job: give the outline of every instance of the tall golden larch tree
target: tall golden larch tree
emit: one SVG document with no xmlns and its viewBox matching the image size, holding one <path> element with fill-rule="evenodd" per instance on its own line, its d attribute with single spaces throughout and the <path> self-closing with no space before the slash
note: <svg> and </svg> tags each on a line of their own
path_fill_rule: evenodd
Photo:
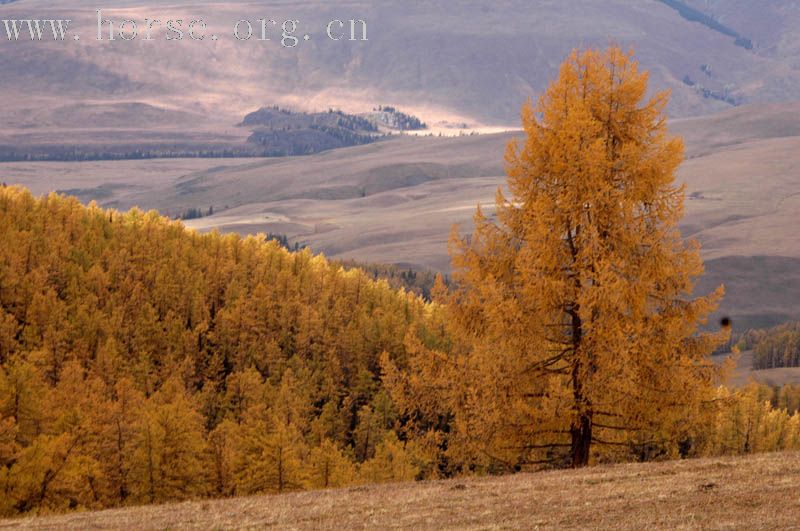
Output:
<svg viewBox="0 0 800 531">
<path fill-rule="evenodd" d="M 131 496 L 135 501 L 152 503 L 189 498 L 205 494 L 209 489 L 209 481 L 206 440 L 200 415 L 177 377 L 171 377 L 158 392 L 145 402 L 138 416 L 135 436 L 127 465 Z"/>
<path fill-rule="evenodd" d="M 450 307 L 456 334 L 474 341 L 466 366 L 470 388 L 459 397 L 459 429 L 466 438 L 483 446 L 481 450 L 511 465 L 534 461 L 560 461 L 577 468 L 589 463 L 594 443 L 609 447 L 659 443 L 687 435 L 693 415 L 710 392 L 717 370 L 708 356 L 721 335 L 698 334 L 698 327 L 721 299 L 722 287 L 708 297 L 691 298 L 694 280 L 704 271 L 696 243 L 683 241 L 677 226 L 683 212 L 684 188 L 675 184 L 675 173 L 684 156 L 682 140 L 667 135 L 665 109 L 669 94 L 661 92 L 646 101 L 647 78 L 631 55 L 613 46 L 605 51 L 573 52 L 535 107 L 529 104 L 521 111 L 526 140 L 510 144 L 506 153 L 509 199 L 498 190 L 495 223 L 478 210 L 472 238 L 461 239 L 455 232 L 451 243 L 455 275 Z"/>
<path fill-rule="evenodd" d="M 356 474 L 356 468 L 352 460 L 330 439 L 324 439 L 314 448 L 309 453 L 307 464 L 309 475 L 309 485 L 313 488 L 336 488 L 345 486 L 353 482 Z"/>
</svg>

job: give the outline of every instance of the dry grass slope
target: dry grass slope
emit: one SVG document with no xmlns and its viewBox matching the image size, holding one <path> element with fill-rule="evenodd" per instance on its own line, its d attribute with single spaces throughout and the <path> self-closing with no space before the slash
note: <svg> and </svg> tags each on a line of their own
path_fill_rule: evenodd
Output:
<svg viewBox="0 0 800 531">
<path fill-rule="evenodd" d="M 329 529 L 374 528 L 425 529 L 609 528 L 622 529 L 796 529 L 800 520 L 800 497 L 796 494 L 800 479 L 800 453 L 778 453 L 732 458 L 719 458 L 657 463 L 604 466 L 574 471 L 557 471 L 488 478 L 358 487 L 346 489 L 156 506 L 0 522 L 0 528 L 59 529 L 127 529 L 252 528 Z"/>
</svg>

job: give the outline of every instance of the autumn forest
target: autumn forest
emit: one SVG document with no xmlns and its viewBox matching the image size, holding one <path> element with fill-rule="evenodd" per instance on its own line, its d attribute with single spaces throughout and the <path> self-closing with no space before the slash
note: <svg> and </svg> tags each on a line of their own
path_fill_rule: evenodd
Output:
<svg viewBox="0 0 800 531">
<path fill-rule="evenodd" d="M 56 194 L 38 197 L 19 187 L 0 187 L 0 516 L 93 509 L 184 500 L 563 467 L 800 449 L 800 386 L 725 386 L 729 366 L 712 361 L 711 352 L 730 340 L 730 330 L 707 321 L 725 292 L 692 293 L 703 270 L 699 247 L 679 234 L 684 195 L 674 176 L 683 159 L 683 142 L 667 132 L 665 92 L 648 97 L 647 76 L 629 53 L 613 48 L 572 53 L 540 100 L 522 108 L 525 137 L 507 150 L 508 193 L 499 192 L 492 214 L 478 208 L 469 236 L 455 227 L 450 242 L 453 274 L 446 284 L 441 276 L 424 298 L 350 264 L 331 261 L 307 248 L 291 252 L 270 237 L 194 232 L 155 212 L 107 210 Z M 765 365 L 780 357 L 775 342 L 762 346 Z"/>
</svg>

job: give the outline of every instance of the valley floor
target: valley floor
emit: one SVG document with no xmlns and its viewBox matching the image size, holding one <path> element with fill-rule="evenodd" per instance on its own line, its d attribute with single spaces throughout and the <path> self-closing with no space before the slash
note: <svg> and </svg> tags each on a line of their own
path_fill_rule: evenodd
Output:
<svg viewBox="0 0 800 531">
<path fill-rule="evenodd" d="M 777 453 L 729 458 L 715 458 L 657 463 L 604 466 L 589 469 L 520 474 L 509 476 L 356 487 L 345 489 L 187 503 L 74 514 L 54 517 L 0 521 L 0 528 L 63 529 L 210 529 L 233 528 L 342 529 L 361 528 L 446 529 L 593 528 L 638 529 L 788 529 L 800 527 L 800 453 Z"/>
</svg>

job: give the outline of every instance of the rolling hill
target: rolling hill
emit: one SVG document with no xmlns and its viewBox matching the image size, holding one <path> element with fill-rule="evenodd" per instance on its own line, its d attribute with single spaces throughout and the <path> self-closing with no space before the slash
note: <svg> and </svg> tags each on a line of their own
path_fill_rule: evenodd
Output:
<svg viewBox="0 0 800 531">
<path fill-rule="evenodd" d="M 97 529 L 280 528 L 303 529 L 496 529 L 540 528 L 689 529 L 699 528 L 786 529 L 796 526 L 800 508 L 795 486 L 800 482 L 800 456 L 796 453 L 775 453 L 736 457 L 594 467 L 589 469 L 519 474 L 511 476 L 353 487 L 345 489 L 132 508 L 56 516 L 0 521 L 3 529 Z"/>
<path fill-rule="evenodd" d="M 284 234 L 330 256 L 443 270 L 449 269 L 446 242 L 451 226 L 460 222 L 467 231 L 477 202 L 491 210 L 496 189 L 504 183 L 502 155 L 507 142 L 521 133 L 512 132 L 448 138 L 410 136 L 302 157 L 236 160 L 169 160 L 69 163 L 12 163 L 0 165 L 0 180 L 30 187 L 36 194 L 61 189 L 86 201 L 95 199 L 105 206 L 126 209 L 137 205 L 175 216 L 190 209 L 214 209 L 215 215 L 185 222 L 200 231 L 215 229 L 244 233 L 267 232 Z M 728 291 L 721 313 L 733 316 L 735 328 L 762 327 L 800 316 L 800 236 L 793 228 L 800 203 L 800 179 L 795 170 L 800 139 L 800 103 L 743 107 L 706 117 L 674 120 L 671 130 L 685 137 L 688 157 L 679 174 L 687 186 L 686 216 L 682 228 L 685 235 L 700 240 L 708 271 L 698 288 L 705 292 L 724 282 Z"/>
</svg>

